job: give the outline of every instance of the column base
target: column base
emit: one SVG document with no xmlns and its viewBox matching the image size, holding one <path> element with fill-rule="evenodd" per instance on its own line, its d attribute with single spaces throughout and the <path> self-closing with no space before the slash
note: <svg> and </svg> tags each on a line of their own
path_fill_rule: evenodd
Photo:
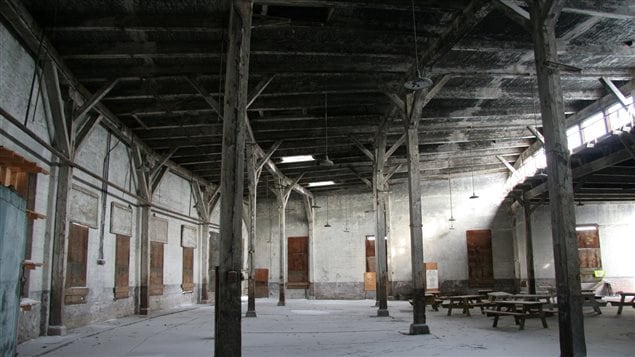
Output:
<svg viewBox="0 0 635 357">
<path fill-rule="evenodd" d="M 277 304 L 277 306 L 285 306 L 285 302 L 281 301 L 280 300 Z"/>
<path fill-rule="evenodd" d="M 428 325 L 426 324 L 414 324 L 414 323 L 410 325 L 409 331 L 409 335 L 413 335 L 430 334 L 430 330 Z"/>
<path fill-rule="evenodd" d="M 256 312 L 254 311 L 246 311 L 245 317 L 257 317 Z"/>
<path fill-rule="evenodd" d="M 148 308 L 140 308 L 139 313 L 139 315 L 149 315 L 150 309 Z"/>
<path fill-rule="evenodd" d="M 377 314 L 378 317 L 388 317 L 389 315 L 389 311 L 386 309 L 378 309 Z"/>
<path fill-rule="evenodd" d="M 49 325 L 47 331 L 47 335 L 52 336 L 62 336 L 66 335 L 67 331 L 66 327 L 63 325 Z"/>
</svg>

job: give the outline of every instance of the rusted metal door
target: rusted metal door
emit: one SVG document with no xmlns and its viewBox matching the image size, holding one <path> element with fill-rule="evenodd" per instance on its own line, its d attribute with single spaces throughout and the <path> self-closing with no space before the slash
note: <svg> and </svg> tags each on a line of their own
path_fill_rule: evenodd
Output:
<svg viewBox="0 0 635 357">
<path fill-rule="evenodd" d="M 494 282 L 493 271 L 491 235 L 491 230 L 466 230 L 467 242 L 468 270 L 468 285 L 471 287 L 488 287 L 492 286 Z"/>
<path fill-rule="evenodd" d="M 288 237 L 288 288 L 308 288 L 309 284 L 308 277 L 308 237 Z"/>
<path fill-rule="evenodd" d="M 115 271 L 115 282 L 114 295 L 115 299 L 125 298 L 129 297 L 129 261 L 130 241 L 130 237 L 122 235 L 117 235 L 116 238 Z"/>
<path fill-rule="evenodd" d="M 160 242 L 151 242 L 150 274 L 150 295 L 163 295 L 163 271 L 164 249 L 164 244 Z"/>
<path fill-rule="evenodd" d="M 193 257 L 194 249 L 185 247 L 181 249 L 183 249 L 183 261 L 182 284 L 182 290 L 186 292 L 192 292 L 194 287 L 193 276 Z"/>
<path fill-rule="evenodd" d="M 255 297 L 258 298 L 264 297 L 268 297 L 269 293 L 268 287 L 269 271 L 268 269 L 260 268 L 255 270 Z"/>
</svg>

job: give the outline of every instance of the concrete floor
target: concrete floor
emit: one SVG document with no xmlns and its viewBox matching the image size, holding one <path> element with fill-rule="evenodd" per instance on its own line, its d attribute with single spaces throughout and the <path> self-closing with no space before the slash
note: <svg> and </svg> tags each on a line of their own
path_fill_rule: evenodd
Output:
<svg viewBox="0 0 635 357">
<path fill-rule="evenodd" d="M 407 301 L 389 301 L 390 317 L 376 317 L 376 309 L 372 300 L 351 301 L 333 300 L 287 300 L 287 307 L 277 307 L 274 299 L 258 299 L 256 307 L 258 318 L 243 318 L 242 352 L 244 356 L 507 356 L 559 356 L 557 317 L 547 318 L 549 328 L 543 329 L 538 319 L 527 320 L 524 331 L 519 331 L 510 317 L 502 317 L 497 328 L 492 327 L 492 318 L 482 315 L 474 308 L 471 318 L 457 312 L 448 317 L 445 310 L 426 312 L 431 335 L 408 336 L 402 333 L 408 330 L 413 310 Z M 213 306 L 195 305 L 175 310 L 159 312 L 149 317 L 132 316 L 74 329 L 64 337 L 51 336 L 38 338 L 22 344 L 17 348 L 20 356 L 212 356 L 214 347 L 213 332 Z M 616 315 L 617 307 L 602 307 L 603 315 L 595 315 L 590 308 L 585 308 L 585 326 L 588 356 L 635 356 L 635 309 L 625 308 L 621 316 Z"/>
</svg>

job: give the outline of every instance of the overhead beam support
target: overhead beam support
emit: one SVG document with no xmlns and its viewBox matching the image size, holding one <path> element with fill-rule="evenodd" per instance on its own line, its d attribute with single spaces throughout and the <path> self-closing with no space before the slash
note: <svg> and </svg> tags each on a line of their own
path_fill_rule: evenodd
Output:
<svg viewBox="0 0 635 357">
<path fill-rule="evenodd" d="M 531 26 L 530 25 L 530 17 L 528 12 L 519 6 L 512 0 L 495 0 L 494 3 L 497 9 L 504 13 L 507 16 L 523 27 L 525 29 L 529 31 Z"/>
<path fill-rule="evenodd" d="M 116 79 L 109 82 L 104 86 L 96 92 L 86 101 L 82 105 L 77 111 L 73 118 L 73 122 L 80 120 L 92 109 L 93 109 L 98 102 L 111 91 L 120 80 L 121 79 Z"/>
<path fill-rule="evenodd" d="M 74 147 L 74 151 L 77 152 L 81 146 L 85 141 L 85 140 L 93 131 L 96 127 L 101 121 L 103 117 L 101 114 L 96 113 L 96 114 L 90 116 L 84 121 L 80 124 L 75 122 L 74 125 L 77 124 L 78 127 L 75 134 Z"/>
<path fill-rule="evenodd" d="M 375 159 L 375 155 L 362 144 L 359 140 L 352 136 L 349 136 L 349 138 L 358 149 L 367 157 L 372 161 L 376 160 Z"/>
<path fill-rule="evenodd" d="M 515 168 L 510 164 L 509 163 L 503 156 L 499 155 L 496 155 L 497 159 L 503 163 L 508 170 L 512 173 L 516 172 L 516 168 Z"/>
<path fill-rule="evenodd" d="M 545 141 L 544 137 L 538 130 L 535 125 L 531 125 L 527 126 L 528 130 L 536 137 L 536 139 L 544 145 Z"/>
<path fill-rule="evenodd" d="M 257 98 L 266 88 L 272 81 L 275 77 L 275 74 L 273 75 L 260 81 L 249 94 L 248 97 L 247 108 L 249 108 Z"/>
<path fill-rule="evenodd" d="M 385 159 L 388 160 L 395 152 L 406 140 L 407 136 L 407 133 L 404 133 L 390 148 L 385 154 Z"/>
<path fill-rule="evenodd" d="M 530 2 L 532 31 L 534 45 L 535 59 L 545 141 L 548 180 L 547 185 L 549 190 L 555 273 L 557 286 L 560 348 L 560 356 L 586 356 L 584 322 L 582 310 L 581 285 L 577 241 L 575 229 L 575 214 L 572 182 L 573 178 L 570 166 L 570 156 L 568 152 L 563 100 L 559 68 L 546 68 L 545 63 L 558 61 L 555 31 L 555 26 L 564 2 L 560 0 L 534 0 Z"/>
<path fill-rule="evenodd" d="M 362 176 L 361 175 L 353 166 L 349 165 L 350 166 L 347 166 L 352 173 L 359 179 L 369 188 L 372 190 L 373 186 L 372 187 L 372 182 L 366 178 Z"/>
<path fill-rule="evenodd" d="M 223 114 L 220 103 L 213 98 L 210 93 L 205 90 L 197 81 L 197 79 L 186 76 L 187 81 L 203 98 L 218 115 L 222 117 Z"/>
</svg>

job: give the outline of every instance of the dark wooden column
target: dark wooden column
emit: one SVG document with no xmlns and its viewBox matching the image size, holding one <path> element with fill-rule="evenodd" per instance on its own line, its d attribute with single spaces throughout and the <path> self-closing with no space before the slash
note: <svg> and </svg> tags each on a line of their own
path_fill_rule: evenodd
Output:
<svg viewBox="0 0 635 357">
<path fill-rule="evenodd" d="M 255 246 L 256 224 L 256 210 L 257 188 L 259 172 L 257 167 L 257 163 L 255 147 L 255 143 L 251 143 L 247 145 L 247 152 L 246 152 L 248 163 L 248 185 L 249 197 L 248 201 L 249 213 L 249 219 L 248 256 L 248 305 L 245 317 L 257 317 L 255 309 L 255 271 L 254 260 Z"/>
<path fill-rule="evenodd" d="M 523 206 L 525 226 L 526 259 L 527 277 L 528 291 L 531 295 L 536 293 L 535 267 L 534 269 L 533 243 L 531 218 L 532 214 L 531 204 L 527 201 L 523 201 Z"/>
<path fill-rule="evenodd" d="M 221 198 L 219 258 L 219 273 L 217 278 L 219 282 L 218 301 L 216 301 L 215 356 L 241 356 L 241 274 L 243 250 L 242 245 L 242 223 L 244 176 L 245 131 L 250 43 L 252 10 L 252 2 L 244 0 L 233 0 L 230 4 L 228 45 L 224 100 L 222 160 L 221 173 Z"/>
<path fill-rule="evenodd" d="M 406 121 L 406 133 L 408 168 L 409 206 L 411 249 L 412 282 L 413 288 L 413 322 L 410 326 L 409 332 L 411 335 L 422 334 L 429 334 L 430 330 L 426 323 L 425 304 L 425 291 L 426 287 L 424 266 L 422 228 L 422 210 L 420 182 L 419 151 L 418 129 L 421 110 L 421 103 L 424 98 L 421 92 L 417 92 L 413 102 L 407 101 L 408 106 L 411 108 L 408 112 L 409 120 Z"/>
<path fill-rule="evenodd" d="M 558 301 L 559 336 L 561 356 L 586 356 L 584 324 L 582 310 L 581 287 L 577 241 L 575 230 L 575 217 L 570 158 L 567 146 L 567 141 L 562 90 L 560 82 L 560 71 L 557 65 L 558 60 L 555 33 L 555 25 L 564 1 L 544 0 L 532 0 L 531 5 L 531 21 L 534 43 L 535 59 L 545 140 L 545 149 L 547 162 L 548 186 L 551 215 L 552 233 Z"/>
<path fill-rule="evenodd" d="M 386 135 L 380 135 L 377 145 L 375 157 L 373 184 L 376 203 L 376 236 L 375 241 L 376 263 L 377 293 L 377 299 L 379 304 L 377 314 L 379 316 L 389 316 L 389 312 L 387 308 L 387 266 L 386 261 L 387 257 L 386 246 L 386 212 L 387 186 L 384 181 L 384 170 L 386 146 Z"/>
<path fill-rule="evenodd" d="M 73 168 L 66 162 L 60 159 L 60 164 L 57 170 L 54 221 L 51 266 L 51 280 L 49 310 L 49 323 L 47 331 L 47 335 L 66 335 L 66 329 L 64 322 L 64 306 L 66 263 L 66 245 L 70 221 L 70 195 L 72 183 Z M 68 119 L 68 110 L 65 106 L 62 98 L 57 67 L 51 60 L 44 65 L 44 79 L 54 127 L 53 146 L 64 154 L 66 158 L 73 159 L 73 145 L 71 141 L 71 124 Z"/>
</svg>

